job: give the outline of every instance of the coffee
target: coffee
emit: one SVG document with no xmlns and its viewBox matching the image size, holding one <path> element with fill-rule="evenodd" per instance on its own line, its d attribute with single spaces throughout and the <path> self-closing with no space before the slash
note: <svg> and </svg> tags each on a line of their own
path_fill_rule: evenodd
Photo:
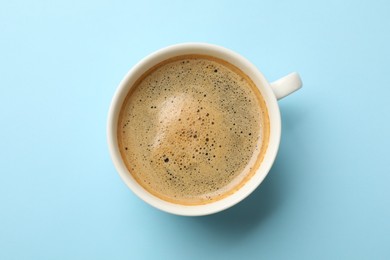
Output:
<svg viewBox="0 0 390 260">
<path fill-rule="evenodd" d="M 270 129 L 267 108 L 260 92 L 248 76 L 235 66 L 223 60 L 214 57 L 201 55 L 187 55 L 172 58 L 159 63 L 142 75 L 132 87 L 122 106 L 118 122 L 118 144 L 123 161 L 133 177 L 145 190 L 164 200 L 178 204 L 191 205 L 204 204 L 219 200 L 235 192 L 249 180 L 258 168 L 267 149 Z"/>
</svg>

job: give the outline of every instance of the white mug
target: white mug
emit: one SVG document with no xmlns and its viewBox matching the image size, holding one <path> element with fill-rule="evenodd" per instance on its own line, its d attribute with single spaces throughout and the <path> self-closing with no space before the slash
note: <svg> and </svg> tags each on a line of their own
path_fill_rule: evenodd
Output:
<svg viewBox="0 0 390 260">
<path fill-rule="evenodd" d="M 258 69 L 246 59 L 240 55 L 228 49 L 214 45 L 202 43 L 185 43 L 170 46 L 159 50 L 144 58 L 131 69 L 120 83 L 112 100 L 108 115 L 107 132 L 108 144 L 111 157 L 117 171 L 122 179 L 126 184 L 136 195 L 149 204 L 159 209 L 172 214 L 187 216 L 198 216 L 212 214 L 228 208 L 236 204 L 241 201 L 254 191 L 261 183 L 268 173 L 275 160 L 279 146 L 281 134 L 281 120 L 279 108 L 277 100 L 282 98 L 301 88 L 302 84 L 300 77 L 297 73 L 292 73 L 270 84 Z M 138 78 L 149 69 L 155 65 L 172 57 L 189 54 L 198 54 L 212 56 L 226 61 L 234 65 L 240 69 L 251 78 L 260 91 L 266 103 L 268 109 L 270 125 L 270 130 L 269 143 L 263 160 L 256 172 L 238 191 L 222 199 L 208 204 L 196 205 L 185 205 L 175 204 L 161 199 L 151 194 L 140 185 L 136 181 L 128 170 L 123 161 L 119 150 L 117 138 L 117 123 L 120 110 L 126 96 Z"/>
</svg>

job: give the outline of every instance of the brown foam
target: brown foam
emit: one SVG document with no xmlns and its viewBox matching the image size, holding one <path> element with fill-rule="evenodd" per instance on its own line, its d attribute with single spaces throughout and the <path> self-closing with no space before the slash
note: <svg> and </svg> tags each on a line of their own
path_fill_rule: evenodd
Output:
<svg viewBox="0 0 390 260">
<path fill-rule="evenodd" d="M 156 65 L 141 76 L 134 85 L 124 101 L 119 117 L 118 126 L 118 141 L 121 155 L 129 171 L 141 186 L 159 198 L 175 203 L 189 205 L 206 204 L 223 198 L 235 192 L 251 178 L 263 159 L 268 144 L 269 134 L 269 120 L 266 105 L 259 91 L 249 77 L 236 67 L 227 62 L 213 57 L 201 55 L 188 55 L 175 57 Z"/>
</svg>

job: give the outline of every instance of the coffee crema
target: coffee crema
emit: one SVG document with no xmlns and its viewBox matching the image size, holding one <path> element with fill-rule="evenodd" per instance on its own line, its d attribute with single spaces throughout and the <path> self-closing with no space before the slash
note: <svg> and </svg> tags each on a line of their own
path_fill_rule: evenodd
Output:
<svg viewBox="0 0 390 260">
<path fill-rule="evenodd" d="M 235 66 L 223 60 L 214 57 L 202 55 L 187 55 L 172 58 L 161 62 L 143 74 L 132 87 L 124 101 L 119 115 L 118 126 L 118 142 L 121 155 L 126 167 L 134 178 L 145 190 L 162 199 L 173 203 L 187 205 L 199 205 L 216 201 L 232 194 L 243 186 L 254 174 L 261 164 L 268 145 L 270 128 L 267 108 L 259 90 L 248 76 Z"/>
</svg>

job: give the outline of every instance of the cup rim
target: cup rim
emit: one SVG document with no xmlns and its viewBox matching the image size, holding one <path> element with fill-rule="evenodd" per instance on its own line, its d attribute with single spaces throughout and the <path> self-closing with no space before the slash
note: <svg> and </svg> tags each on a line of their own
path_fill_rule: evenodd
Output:
<svg viewBox="0 0 390 260">
<path fill-rule="evenodd" d="M 241 201 L 251 194 L 262 182 L 268 174 L 276 157 L 279 148 L 281 133 L 281 120 L 279 106 L 276 98 L 268 82 L 260 71 L 248 60 L 239 54 L 227 48 L 212 44 L 193 42 L 172 45 L 158 50 L 150 54 L 141 60 L 129 70 L 118 86 L 112 99 L 108 113 L 107 128 L 107 140 L 110 155 L 115 167 L 121 178 L 125 183 L 136 195 L 147 203 L 156 208 L 172 214 L 186 216 L 200 216 L 213 214 L 224 210 L 233 206 Z M 270 135 L 267 150 L 263 160 L 256 172 L 238 191 L 220 200 L 206 204 L 198 205 L 184 205 L 171 203 L 154 196 L 148 192 L 135 181 L 125 165 L 122 159 L 117 143 L 117 122 L 120 109 L 129 90 L 142 73 L 154 65 L 169 58 L 187 54 L 201 54 L 210 55 L 228 61 L 239 68 L 248 75 L 259 89 L 267 105 L 270 124 Z"/>
</svg>

